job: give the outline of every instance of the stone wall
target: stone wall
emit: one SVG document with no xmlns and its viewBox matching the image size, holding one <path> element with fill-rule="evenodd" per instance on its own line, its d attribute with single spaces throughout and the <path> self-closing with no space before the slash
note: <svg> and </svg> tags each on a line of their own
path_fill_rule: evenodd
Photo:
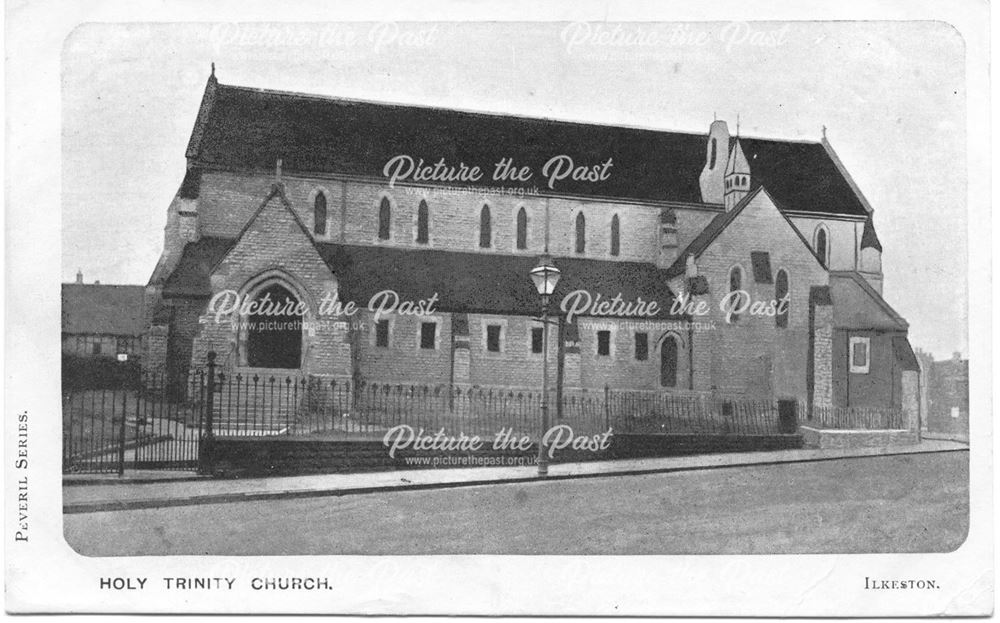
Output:
<svg viewBox="0 0 1000 623">
<path fill-rule="evenodd" d="M 902 445 L 910 445 L 919 443 L 919 438 L 916 430 L 844 430 L 820 429 L 804 426 L 799 427 L 806 447 L 826 449 L 845 448 L 857 448 L 878 447 L 883 448 Z"/>
<path fill-rule="evenodd" d="M 806 399 L 806 375 L 809 338 L 809 300 L 811 287 L 828 285 L 828 274 L 766 194 L 760 191 L 697 260 L 698 274 L 707 278 L 709 293 L 695 298 L 708 304 L 710 315 L 695 317 L 698 321 L 712 323 L 710 328 L 695 335 L 696 390 L 706 390 L 761 399 L 780 398 Z M 742 289 L 748 292 L 752 301 L 770 303 L 776 299 L 774 279 L 780 269 L 788 274 L 790 302 L 787 327 L 778 327 L 774 316 L 742 314 L 736 322 L 729 322 L 719 305 L 730 292 L 730 271 L 738 265 L 742 275 Z M 767 252 L 770 261 L 771 281 L 756 282 L 750 255 L 752 251 Z"/>
<path fill-rule="evenodd" d="M 242 237 L 215 269 L 211 277 L 213 295 L 228 289 L 246 294 L 261 285 L 274 281 L 291 290 L 310 310 L 303 318 L 302 370 L 306 373 L 351 377 L 351 349 L 348 326 L 342 322 L 321 323 L 316 314 L 318 303 L 326 293 L 336 293 L 336 279 L 316 250 L 308 233 L 304 232 L 283 203 L 281 194 L 272 197 L 249 226 Z M 228 367 L 246 365 L 246 355 L 241 346 L 240 318 L 234 315 L 217 318 L 207 308 L 198 319 L 200 330 L 192 345 L 191 367 L 204 366 L 206 353 L 212 349 L 219 354 L 221 364 Z"/>
<path fill-rule="evenodd" d="M 816 305 L 814 309 L 814 328 L 812 349 L 813 355 L 813 390 L 812 401 L 814 406 L 827 407 L 833 406 L 833 370 L 834 360 L 833 337 L 833 309 L 831 305 Z"/>
<path fill-rule="evenodd" d="M 518 467 L 528 473 L 534 473 L 537 444 L 525 450 L 493 450 L 488 442 L 480 451 L 453 452 L 400 450 L 394 457 L 389 457 L 387 447 L 380 441 L 343 441 L 288 437 L 259 438 L 245 437 L 218 437 L 212 446 L 202 445 L 203 472 L 223 477 L 402 470 L 480 466 L 497 467 Z M 727 452 L 747 452 L 802 448 L 802 438 L 798 435 L 731 436 L 716 435 L 614 435 L 609 449 L 602 451 L 592 451 L 566 449 L 555 452 L 553 463 L 697 455 Z M 415 462 L 419 458 L 428 462 Z"/>
<path fill-rule="evenodd" d="M 408 186 L 389 187 L 380 183 L 286 176 L 282 178 L 289 203 L 310 231 L 314 231 L 314 198 L 321 191 L 327 196 L 327 234 L 318 236 L 317 240 L 362 245 L 375 244 L 421 248 L 427 247 L 460 251 L 536 255 L 544 251 L 546 229 L 549 234 L 549 250 L 555 256 L 578 256 L 575 250 L 575 223 L 577 213 L 583 213 L 586 224 L 586 246 L 583 257 L 611 260 L 655 262 L 659 253 L 659 219 L 662 206 L 535 196 L 482 195 L 462 192 L 446 193 L 427 188 Z M 268 191 L 274 179 L 266 175 L 215 171 L 202 173 L 198 215 L 200 236 L 233 237 L 242 229 Z M 676 207 L 678 245 L 682 247 L 692 240 L 718 212 L 717 207 Z M 429 215 L 429 244 L 416 243 L 417 208 L 422 200 L 427 202 Z M 383 197 L 389 200 L 391 208 L 390 240 L 385 241 L 378 238 L 379 205 Z M 480 214 L 484 204 L 490 208 L 492 237 L 490 249 L 481 249 L 479 245 Z M 522 206 L 527 214 L 527 250 L 516 249 L 516 216 Z M 610 255 L 610 223 L 616 213 L 620 221 L 620 255 Z"/>
</svg>

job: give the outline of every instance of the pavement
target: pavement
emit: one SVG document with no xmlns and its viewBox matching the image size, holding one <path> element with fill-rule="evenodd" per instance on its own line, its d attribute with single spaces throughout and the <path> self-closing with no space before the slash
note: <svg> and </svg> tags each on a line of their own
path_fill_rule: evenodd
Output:
<svg viewBox="0 0 1000 623">
<path fill-rule="evenodd" d="M 394 491 L 463 487 L 549 480 L 588 478 L 809 462 L 908 454 L 968 451 L 968 444 L 947 439 L 926 439 L 917 444 L 884 448 L 803 449 L 701 455 L 551 464 L 548 477 L 538 477 L 535 466 L 448 468 L 428 468 L 412 470 L 239 479 L 215 479 L 196 475 L 190 472 L 142 471 L 127 471 L 123 477 L 108 474 L 68 475 L 64 478 L 63 497 L 63 513 L 81 513 L 236 502 L 269 499 L 338 496 Z"/>
</svg>

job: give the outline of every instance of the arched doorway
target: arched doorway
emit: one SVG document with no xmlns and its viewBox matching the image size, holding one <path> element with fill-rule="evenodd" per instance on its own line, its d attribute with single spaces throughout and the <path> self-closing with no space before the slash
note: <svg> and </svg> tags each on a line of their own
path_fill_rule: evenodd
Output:
<svg viewBox="0 0 1000 623">
<path fill-rule="evenodd" d="M 293 312 L 300 301 L 291 291 L 279 284 L 272 284 L 258 291 L 253 300 L 258 303 L 256 312 L 247 318 L 246 353 L 246 363 L 252 367 L 277 368 L 299 368 L 301 364 L 302 346 L 302 316 Z"/>
<path fill-rule="evenodd" d="M 660 351 L 661 355 L 660 368 L 660 383 L 662 387 L 669 388 L 673 388 L 677 387 L 678 373 L 678 341 L 676 337 L 672 335 L 668 335 L 662 340 Z"/>
</svg>

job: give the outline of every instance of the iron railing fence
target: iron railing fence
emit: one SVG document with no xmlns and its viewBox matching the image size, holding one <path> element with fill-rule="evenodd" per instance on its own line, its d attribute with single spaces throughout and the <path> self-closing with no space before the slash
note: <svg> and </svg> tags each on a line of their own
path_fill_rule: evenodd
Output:
<svg viewBox="0 0 1000 623">
<path fill-rule="evenodd" d="M 737 397 L 725 397 L 701 393 L 678 394 L 653 391 L 608 390 L 607 409 L 619 433 L 666 434 L 731 434 L 758 435 L 794 433 L 796 414 L 794 409 L 782 419 L 781 401 L 753 400 Z"/>
<path fill-rule="evenodd" d="M 803 423 L 812 426 L 829 429 L 895 430 L 902 430 L 907 428 L 907 414 L 905 410 L 897 408 L 871 407 L 852 407 L 848 408 L 834 407 L 813 406 L 810 416 Z"/>
<path fill-rule="evenodd" d="M 178 401 L 168 389 L 164 374 L 144 374 L 138 388 L 93 388 L 63 387 L 63 471 L 71 473 L 104 472 L 123 472 L 126 467 L 134 469 L 193 469 L 197 467 L 206 387 L 206 373 L 197 371 L 187 379 L 186 399 Z"/>
<path fill-rule="evenodd" d="M 65 472 L 121 472 L 127 468 L 196 469 L 207 440 L 231 436 L 248 437 L 298 436 L 324 440 L 379 441 L 396 426 L 410 427 L 415 434 L 478 437 L 487 442 L 499 435 L 537 440 L 541 432 L 542 393 L 538 390 L 489 387 L 459 387 L 344 380 L 283 374 L 279 371 L 226 374 L 210 369 L 192 372 L 183 382 L 181 391 L 162 374 L 144 374 L 140 388 L 96 389 L 65 388 L 63 410 L 63 463 Z M 595 390 L 564 390 L 560 402 L 553 390 L 548 395 L 550 426 L 569 425 L 575 435 L 597 435 L 611 429 L 614 434 L 648 434 L 767 435 L 795 433 L 799 422 L 827 428 L 901 429 L 907 425 L 903 410 L 814 408 L 810 411 L 795 401 L 751 400 L 692 392 L 613 390 L 606 387 Z"/>
</svg>

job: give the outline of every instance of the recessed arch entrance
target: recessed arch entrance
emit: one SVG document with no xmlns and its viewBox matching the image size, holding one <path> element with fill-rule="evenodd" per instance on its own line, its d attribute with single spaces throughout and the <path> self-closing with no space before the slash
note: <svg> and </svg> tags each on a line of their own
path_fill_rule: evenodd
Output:
<svg viewBox="0 0 1000 623">
<path fill-rule="evenodd" d="M 303 316 L 295 312 L 301 300 L 288 288 L 280 283 L 274 282 L 266 285 L 257 290 L 252 299 L 255 304 L 254 312 L 247 317 L 245 346 L 246 364 L 252 367 L 296 369 L 301 366 L 303 338 Z"/>
</svg>

